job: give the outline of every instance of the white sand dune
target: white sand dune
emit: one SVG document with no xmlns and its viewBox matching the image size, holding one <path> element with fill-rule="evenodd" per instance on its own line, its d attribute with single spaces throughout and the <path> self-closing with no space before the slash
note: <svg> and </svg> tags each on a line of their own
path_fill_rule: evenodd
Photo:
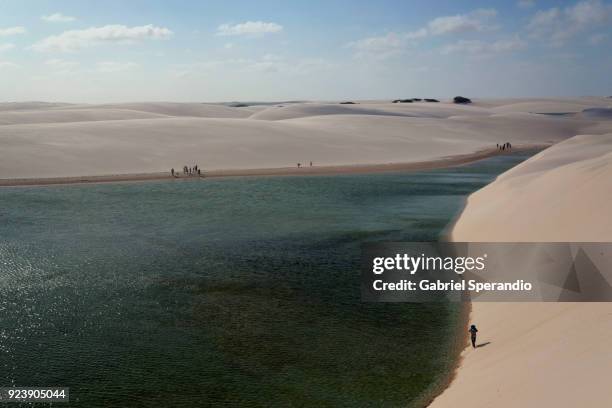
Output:
<svg viewBox="0 0 612 408">
<path fill-rule="evenodd" d="M 43 102 L 35 101 L 30 102 L 0 102 L 0 111 L 9 111 L 24 110 L 47 109 L 59 108 L 63 107 L 72 106 L 72 104 L 65 103 Z"/>
<path fill-rule="evenodd" d="M 162 102 L 143 102 L 141 103 L 126 103 L 112 104 L 90 105 L 79 105 L 80 108 L 97 109 L 109 109 L 114 110 L 118 109 L 123 110 L 145 112 L 168 116 L 185 117 L 232 118 L 244 118 L 249 116 L 254 112 L 250 109 L 232 107 L 220 104 L 200 103 L 184 103 Z M 68 106 L 62 109 L 74 109 L 74 106 Z"/>
<path fill-rule="evenodd" d="M 479 343 L 491 343 L 475 350 L 465 349 L 456 378 L 447 390 L 433 402 L 432 407 L 483 407 L 612 407 L 612 390 L 610 386 L 612 322 L 612 303 L 477 303 L 473 305 L 471 320 L 480 328 Z M 471 196 L 452 232 L 452 239 L 456 241 L 531 242 L 612 242 L 612 218 L 609 211 L 612 198 L 612 128 L 608 134 L 577 136 L 551 147 L 502 175 L 494 182 Z"/>
<path fill-rule="evenodd" d="M 520 102 L 508 105 L 505 105 L 492 108 L 494 111 L 501 112 L 512 112 L 535 113 L 557 114 L 564 113 L 577 113 L 583 110 L 587 105 L 576 103 L 561 101 L 550 101 L 534 102 L 531 101 L 527 102 Z"/>
<path fill-rule="evenodd" d="M 44 123 L 81 122 L 116 120 L 143 119 L 148 118 L 163 118 L 168 116 L 143 111 L 139 111 L 120 109 L 107 109 L 81 108 L 77 109 L 71 108 L 69 109 L 48 109 L 26 110 L 0 111 L 0 125 L 31 124 Z"/>
<path fill-rule="evenodd" d="M 497 143 L 510 142 L 514 144 L 544 144 L 555 143 L 579 133 L 607 133 L 601 118 L 559 117 L 522 113 L 504 113 L 489 107 L 443 103 L 417 103 L 395 104 L 384 101 L 368 101 L 353 105 L 333 103 L 293 103 L 282 106 L 231 107 L 218 104 L 184 103 L 136 103 L 93 105 L 21 104 L 18 109 L 0 111 L 0 179 L 57 177 L 162 172 L 188 164 L 198 163 L 204 169 L 245 169 L 295 166 L 297 162 L 328 166 L 417 162 L 470 153 L 494 147 Z M 600 106 L 604 98 L 593 101 L 593 107 Z M 491 104 L 500 108 L 500 100 Z"/>
<path fill-rule="evenodd" d="M 273 120 L 280 120 L 315 116 L 330 115 L 353 114 L 374 115 L 397 116 L 415 116 L 417 115 L 404 114 L 396 112 L 387 111 L 382 109 L 366 108 L 357 105 L 323 104 L 302 104 L 298 105 L 271 107 L 258 112 L 249 117 L 252 119 Z"/>
<path fill-rule="evenodd" d="M 470 236 L 470 241 L 525 241 L 529 239 L 537 241 L 603 241 L 612 240 L 612 220 L 609 205 L 612 200 L 612 189 L 609 184 L 612 173 L 612 133 L 601 135 L 585 135 L 577 136 L 551 147 L 543 152 L 498 177 L 496 181 L 469 197 L 467 207 L 453 228 L 453 238 Z M 541 204 L 525 212 L 527 201 Z M 509 200 L 509 196 L 520 198 Z"/>
<path fill-rule="evenodd" d="M 561 140 L 566 136 L 555 121 L 544 117 L 517 119 L 506 127 L 500 125 L 498 130 L 493 132 L 501 118 L 484 116 L 479 120 L 414 118 L 394 116 L 356 115 L 329 115 L 282 121 L 252 120 L 248 119 L 164 118 L 0 126 L 0 178 L 62 177 L 78 175 L 101 175 L 166 171 L 172 167 L 178 168 L 184 164 L 199 163 L 204 169 L 231 169 L 293 166 L 298 162 L 314 161 L 316 165 L 341 165 L 410 162 L 434 159 L 452 155 L 472 153 L 481 149 L 494 147 L 497 142 L 504 142 L 537 144 Z M 574 134 L 572 129 L 567 135 Z"/>
<path fill-rule="evenodd" d="M 491 113 L 487 110 L 479 107 L 444 103 L 428 103 L 424 102 L 408 103 L 368 102 L 351 105 L 310 103 L 296 104 L 270 107 L 256 113 L 250 117 L 251 119 L 272 120 L 279 120 L 328 115 L 347 115 L 351 114 L 360 115 L 397 116 L 443 118 L 458 115 L 487 115 Z"/>
<path fill-rule="evenodd" d="M 314 161 L 318 165 L 367 164 L 420 161 L 458 154 L 471 153 L 485 147 L 491 147 L 493 140 L 484 135 L 458 130 L 459 126 L 452 126 L 446 129 L 433 123 L 424 126 L 412 118 L 392 117 L 351 116 L 313 117 L 308 124 L 286 121 L 260 121 L 235 119 L 179 118 L 123 120 L 67 123 L 0 126 L 0 178 L 59 177 L 75 175 L 94 175 L 151 172 L 163 171 L 186 164 L 198 163 L 205 169 L 231 169 L 293 166 L 298 162 Z"/>
<path fill-rule="evenodd" d="M 485 120 L 474 117 L 451 117 L 452 126 L 464 126 L 468 132 L 487 134 L 491 140 L 504 140 L 525 142 L 529 140 L 535 140 L 542 142 L 554 143 L 573 136 L 598 124 L 600 122 L 578 118 L 554 117 L 543 115 L 520 113 L 498 113 L 488 116 Z"/>
<path fill-rule="evenodd" d="M 514 112 L 537 113 L 578 113 L 585 109 L 595 107 L 607 107 L 612 103 L 611 99 L 588 97 L 582 98 L 549 99 L 531 100 L 518 100 L 513 103 L 506 103 L 493 107 L 493 110 L 500 112 Z"/>
<path fill-rule="evenodd" d="M 489 344 L 476 350 L 468 349 L 462 354 L 463 360 L 456 378 L 448 389 L 431 404 L 431 408 L 458 407 L 483 408 L 532 408 L 551 407 L 564 408 L 587 407 L 607 407 L 612 405 L 612 392 L 610 388 L 610 369 L 612 362 L 609 342 L 612 335 L 612 306 L 608 303 L 477 303 L 473 305 L 472 320 L 480 329 L 479 342 Z"/>
</svg>

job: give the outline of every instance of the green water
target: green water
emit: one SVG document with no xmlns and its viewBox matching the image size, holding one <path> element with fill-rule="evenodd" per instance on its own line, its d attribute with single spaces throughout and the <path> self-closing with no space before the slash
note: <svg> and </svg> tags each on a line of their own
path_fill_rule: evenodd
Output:
<svg viewBox="0 0 612 408">
<path fill-rule="evenodd" d="M 72 406 L 185 406 L 315 406 L 411 406 L 435 384 L 452 363 L 450 345 L 458 314 L 458 304 L 366 304 L 359 301 L 359 245 L 365 241 L 434 240 L 460 209 L 465 197 L 528 156 L 517 154 L 490 159 L 459 168 L 415 173 L 298 177 L 238 178 L 221 180 L 17 188 L 0 189 L 0 386 L 70 386 Z"/>
</svg>

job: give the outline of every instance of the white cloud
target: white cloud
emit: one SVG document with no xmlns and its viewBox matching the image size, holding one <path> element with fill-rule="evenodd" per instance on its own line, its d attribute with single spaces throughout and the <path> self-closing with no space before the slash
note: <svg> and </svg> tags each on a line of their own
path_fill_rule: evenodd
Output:
<svg viewBox="0 0 612 408">
<path fill-rule="evenodd" d="M 59 74 L 66 74 L 74 72 L 80 65 L 78 61 L 74 61 L 59 59 L 49 59 L 43 63 L 52 70 L 52 72 Z"/>
<path fill-rule="evenodd" d="M 14 48 L 15 46 L 14 44 L 10 43 L 6 43 L 4 44 L 0 44 L 0 52 L 8 51 L 9 50 Z"/>
<path fill-rule="evenodd" d="M 608 35 L 601 33 L 597 34 L 595 34 L 589 37 L 588 41 L 590 45 L 598 45 L 603 42 L 608 38 Z"/>
<path fill-rule="evenodd" d="M 386 59 L 404 54 L 411 46 L 415 45 L 416 41 L 425 37 L 468 32 L 479 32 L 491 30 L 497 27 L 491 23 L 497 15 L 497 11 L 493 9 L 478 9 L 466 14 L 450 16 L 444 16 L 435 18 L 428 22 L 426 26 L 415 31 L 398 33 L 391 32 L 383 36 L 376 36 L 364 38 L 356 41 L 350 42 L 347 46 L 355 50 L 355 57 L 360 58 L 367 58 Z"/>
<path fill-rule="evenodd" d="M 564 9 L 552 8 L 547 10 L 539 11 L 532 17 L 527 27 L 530 33 L 531 37 L 549 41 L 552 46 L 562 46 L 568 40 L 583 32 L 588 31 L 608 22 L 612 15 L 612 6 L 607 5 L 598 0 L 584 0 Z"/>
<path fill-rule="evenodd" d="M 247 22 L 236 24 L 235 25 L 225 24 L 220 25 L 217 30 L 216 35 L 221 36 L 237 36 L 241 35 L 252 36 L 258 36 L 271 33 L 278 33 L 283 31 L 283 26 L 273 22 L 253 21 L 247 21 Z"/>
<path fill-rule="evenodd" d="M 6 61 L 0 61 L 0 69 L 13 68 L 17 68 L 20 66 L 17 64 L 12 62 Z"/>
<path fill-rule="evenodd" d="M 120 44 L 131 43 L 151 39 L 166 39 L 172 36 L 173 32 L 167 28 L 150 25 L 129 27 L 122 25 L 108 25 L 100 27 L 95 27 L 79 30 L 72 30 L 66 31 L 58 35 L 48 37 L 32 45 L 31 48 L 37 51 L 44 52 L 60 51 L 61 52 L 70 52 L 85 48 L 102 44 Z"/>
<path fill-rule="evenodd" d="M 134 68 L 138 67 L 138 63 L 130 62 L 102 61 L 104 62 L 97 62 L 96 67 L 97 71 L 106 73 L 126 71 Z"/>
<path fill-rule="evenodd" d="M 428 32 L 434 35 L 439 35 L 469 32 L 477 32 L 489 30 L 495 28 L 489 21 L 497 15 L 496 10 L 490 9 L 480 9 L 467 14 L 450 16 L 438 17 L 430 21 L 427 26 Z"/>
<path fill-rule="evenodd" d="M 557 8 L 553 8 L 543 11 L 538 11 L 531 19 L 529 23 L 528 28 L 533 30 L 546 29 L 556 23 L 561 18 L 562 12 Z"/>
<path fill-rule="evenodd" d="M 520 8 L 526 9 L 531 8 L 535 6 L 535 0 L 520 0 L 517 2 L 517 6 Z"/>
<path fill-rule="evenodd" d="M 16 27 L 0 28 L 0 37 L 10 36 L 14 35 L 23 34 L 27 31 L 25 28 L 21 26 L 14 26 Z"/>
<path fill-rule="evenodd" d="M 69 60 L 57 58 L 49 59 L 44 62 L 44 65 L 48 67 L 50 71 L 56 74 L 73 74 L 77 72 L 81 66 L 80 62 L 73 60 Z M 86 69 L 81 72 L 87 72 L 110 73 L 126 71 L 139 66 L 139 65 L 133 62 L 103 61 L 95 63 L 94 69 Z"/>
<path fill-rule="evenodd" d="M 610 17 L 612 10 L 610 6 L 602 4 L 600 0 L 589 0 L 580 2 L 573 6 L 566 9 L 565 13 L 569 21 L 573 24 L 577 25 L 582 28 L 594 24 L 598 25 L 606 22 Z"/>
<path fill-rule="evenodd" d="M 428 32 L 426 28 L 421 28 L 421 29 L 411 32 L 406 33 L 404 34 L 405 38 L 410 40 L 414 40 L 426 37 L 428 34 Z"/>
<path fill-rule="evenodd" d="M 470 41 L 464 40 L 446 46 L 442 48 L 442 54 L 456 53 L 460 53 L 476 55 L 482 55 L 500 53 L 517 51 L 526 48 L 527 44 L 516 36 L 515 38 L 503 40 L 499 40 L 491 43 L 475 40 Z"/>
<path fill-rule="evenodd" d="M 378 54 L 398 51 L 404 48 L 406 44 L 406 38 L 401 34 L 391 32 L 383 36 L 370 37 L 349 43 L 348 47 L 355 49 L 359 53 L 367 54 L 374 53 Z"/>
<path fill-rule="evenodd" d="M 310 74 L 331 68 L 334 65 L 325 60 L 318 58 L 287 59 L 281 56 L 272 54 L 268 54 L 258 59 L 246 59 L 234 60 L 230 69 L 235 69 L 240 71 L 264 73 L 278 73 L 292 76 L 299 75 Z"/>
<path fill-rule="evenodd" d="M 322 72 L 333 68 L 335 64 L 320 58 L 289 59 L 277 55 L 269 54 L 256 59 L 246 58 L 239 58 L 215 60 L 177 66 L 175 67 L 174 74 L 180 78 L 190 78 L 200 76 L 207 76 L 213 74 L 240 74 L 255 73 L 259 74 L 274 73 L 287 76 L 311 75 L 316 72 Z"/>
<path fill-rule="evenodd" d="M 62 68 L 78 66 L 80 64 L 76 61 L 71 61 L 60 59 L 49 59 L 44 62 L 45 65 L 56 68 Z"/>
<path fill-rule="evenodd" d="M 64 15 L 61 13 L 52 13 L 54 14 L 40 16 L 43 21 L 54 23 L 62 23 L 75 21 L 76 19 L 75 17 Z"/>
<path fill-rule="evenodd" d="M 391 32 L 382 36 L 375 36 L 361 39 L 348 44 L 346 46 L 355 50 L 355 57 L 360 58 L 370 58 L 385 59 L 403 54 L 417 39 L 427 36 L 427 32 L 424 28 L 413 32 L 403 33 Z"/>
<path fill-rule="evenodd" d="M 318 72 L 327 71 L 332 69 L 336 67 L 336 64 L 328 61 L 322 58 L 307 58 L 297 60 L 295 66 L 291 66 L 293 62 L 289 62 L 284 66 L 291 74 L 298 75 L 308 75 L 314 72 Z"/>
</svg>

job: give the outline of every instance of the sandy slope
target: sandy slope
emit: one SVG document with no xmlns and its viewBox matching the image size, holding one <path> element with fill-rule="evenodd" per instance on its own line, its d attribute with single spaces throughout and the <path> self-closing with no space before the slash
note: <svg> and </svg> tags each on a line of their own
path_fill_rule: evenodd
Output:
<svg viewBox="0 0 612 408">
<path fill-rule="evenodd" d="M 612 303 L 473 303 L 471 320 L 480 328 L 479 342 L 491 343 L 476 350 L 466 349 L 455 381 L 431 406 L 436 408 L 451 407 L 599 407 L 612 406 L 612 389 L 610 385 L 612 354 L 609 343 L 612 336 Z M 609 123 L 609 134 L 577 136 L 552 147 L 502 175 L 494 182 L 471 196 L 465 210 L 451 233 L 455 241 L 546 242 L 612 241 L 612 219 L 610 212 L 612 193 L 612 127 Z"/>
<path fill-rule="evenodd" d="M 353 105 L 341 105 L 337 103 L 296 103 L 238 108 L 217 104 L 156 102 L 95 105 L 72 105 L 36 103 L 4 104 L 0 107 L 0 179 L 83 176 L 136 173 L 156 173 L 196 163 L 205 169 L 248 169 L 295 166 L 297 162 L 328 166 L 397 163 L 406 163 L 437 159 L 452 155 L 467 154 L 493 147 L 498 143 L 529 144 L 554 143 L 586 131 L 594 133 L 607 131 L 603 125 L 607 118 L 584 116 L 562 117 L 499 111 L 506 104 L 524 103 L 524 100 L 479 101 L 469 106 L 446 103 L 417 103 L 395 104 L 384 101 L 366 101 Z M 589 107 L 599 107 L 609 103 L 605 98 L 579 102 Z"/>
<path fill-rule="evenodd" d="M 135 111 L 120 109 L 105 109 L 83 108 L 76 109 L 72 108 L 59 110 L 55 109 L 33 110 L 0 111 L 0 125 L 47 123 L 78 122 L 137 119 L 154 118 L 162 118 L 168 116 L 142 111 Z"/>
<path fill-rule="evenodd" d="M 294 104 L 270 107 L 254 114 L 249 118 L 265 120 L 281 120 L 316 116 L 344 114 L 392 116 L 424 117 L 437 118 L 445 118 L 457 115 L 489 115 L 491 111 L 475 106 L 469 106 L 446 103 L 382 103 L 368 102 L 351 105 L 311 103 Z"/>
<path fill-rule="evenodd" d="M 464 237 L 472 241 L 527 241 L 612 241 L 612 219 L 609 205 L 612 200 L 612 133 L 601 135 L 585 135 L 577 136 L 556 145 L 500 176 L 496 181 L 471 196 L 466 209 L 454 227 L 453 238 L 458 239 Z M 529 206 L 529 211 L 524 211 Z"/>
<path fill-rule="evenodd" d="M 103 104 L 91 105 L 69 105 L 56 108 L 62 110 L 85 109 L 104 110 L 104 109 L 146 112 L 167 116 L 173 116 L 182 117 L 186 116 L 199 117 L 224 118 L 238 118 L 247 117 L 253 113 L 249 108 L 237 108 L 228 106 L 221 104 L 199 103 L 156 102 L 134 102 L 130 103 Z"/>
<path fill-rule="evenodd" d="M 278 167 L 294 166 L 297 162 L 307 163 L 312 160 L 317 165 L 368 164 L 421 161 L 459 154 L 465 154 L 494 146 L 497 142 L 508 141 L 515 143 L 542 143 L 563 138 L 564 134 L 555 131 L 557 125 L 548 118 L 542 117 L 526 120 L 522 126 L 519 121 L 505 131 L 491 132 L 478 132 L 478 122 L 453 121 L 449 123 L 438 120 L 393 116 L 385 117 L 369 115 L 331 115 L 288 121 L 274 121 L 231 119 L 181 118 L 142 119 L 0 126 L 0 178 L 52 177 L 153 172 L 166 171 L 172 167 L 179 168 L 184 164 L 198 163 L 204 169 L 216 169 Z M 485 125 L 485 118 L 482 129 L 489 129 L 495 125 Z M 497 122 L 496 118 L 488 119 Z"/>
<path fill-rule="evenodd" d="M 591 107 L 607 107 L 612 106 L 612 99 L 606 98 L 583 97 L 581 98 L 568 98 L 546 99 L 518 100 L 500 100 L 501 104 L 493 107 L 493 110 L 501 112 L 514 112 L 537 113 L 576 113 Z"/>
<path fill-rule="evenodd" d="M 434 401 L 431 407 L 510 408 L 522 407 L 529 408 L 553 407 L 560 408 L 588 407 L 593 408 L 612 406 L 612 391 L 610 387 L 610 370 L 612 366 L 612 356 L 609 345 L 612 334 L 612 305 L 599 303 L 476 303 L 473 308 L 472 319 L 481 330 L 479 341 L 491 343 L 475 350 L 469 349 L 463 353 L 463 361 L 456 378 L 448 389 Z"/>
<path fill-rule="evenodd" d="M 7 111 L 28 110 L 32 110 L 51 109 L 72 106 L 71 104 L 65 103 L 46 102 L 34 101 L 29 102 L 0 102 L 0 111 Z"/>
</svg>

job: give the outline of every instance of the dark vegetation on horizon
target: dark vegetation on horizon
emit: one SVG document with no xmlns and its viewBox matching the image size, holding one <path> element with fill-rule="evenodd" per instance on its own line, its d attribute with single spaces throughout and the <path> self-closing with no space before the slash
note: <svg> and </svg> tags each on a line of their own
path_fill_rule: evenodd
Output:
<svg viewBox="0 0 612 408">
<path fill-rule="evenodd" d="M 461 96 L 456 96 L 453 101 L 454 101 L 455 104 L 469 104 L 473 102 L 468 98 Z"/>
<path fill-rule="evenodd" d="M 268 102 L 255 102 L 257 101 L 249 102 L 234 102 L 224 103 L 222 104 L 231 107 L 246 107 L 255 105 L 259 105 L 272 106 L 274 105 L 282 107 L 282 104 L 286 104 L 303 103 L 307 101 L 303 101 L 296 100 L 294 101 Z M 394 103 L 404 103 L 423 102 L 436 103 L 441 101 L 433 98 L 405 98 L 403 99 L 396 99 L 391 102 Z M 461 96 L 455 96 L 453 99 L 453 103 L 458 104 L 468 104 L 472 103 L 471 99 Z M 338 104 L 347 105 L 359 104 L 358 102 L 350 101 L 343 101 Z"/>
<path fill-rule="evenodd" d="M 288 101 L 280 101 L 268 102 L 248 101 L 240 102 L 238 101 L 222 103 L 220 104 L 232 107 L 245 107 L 257 105 L 271 106 L 280 104 L 284 104 L 303 103 L 308 101 L 300 100 L 290 100 Z"/>
<path fill-rule="evenodd" d="M 426 99 L 418 98 L 409 98 L 407 99 L 398 99 L 391 101 L 394 103 L 408 103 L 425 101 L 426 102 L 439 102 L 439 100 L 430 98 L 424 98 Z"/>
</svg>

